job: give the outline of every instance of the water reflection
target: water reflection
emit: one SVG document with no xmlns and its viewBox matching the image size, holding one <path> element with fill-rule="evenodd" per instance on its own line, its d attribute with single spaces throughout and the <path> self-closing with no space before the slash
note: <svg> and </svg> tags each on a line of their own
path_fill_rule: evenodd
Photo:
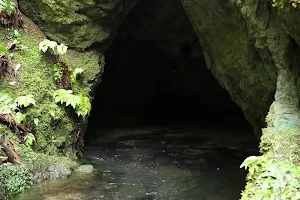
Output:
<svg viewBox="0 0 300 200">
<path fill-rule="evenodd" d="M 237 131 L 230 131 L 226 133 L 213 132 L 206 130 L 180 128 L 149 128 L 108 130 L 102 130 L 102 136 L 92 141 L 86 146 L 85 155 L 95 167 L 94 173 L 89 175 L 75 174 L 67 179 L 46 182 L 35 186 L 29 191 L 21 195 L 16 199 L 29 200 L 35 199 L 48 200 L 66 200 L 73 199 L 96 200 L 192 200 L 232 200 L 240 198 L 240 192 L 244 187 L 245 172 L 238 167 L 244 158 L 255 153 L 255 141 L 252 137 L 248 138 Z"/>
</svg>

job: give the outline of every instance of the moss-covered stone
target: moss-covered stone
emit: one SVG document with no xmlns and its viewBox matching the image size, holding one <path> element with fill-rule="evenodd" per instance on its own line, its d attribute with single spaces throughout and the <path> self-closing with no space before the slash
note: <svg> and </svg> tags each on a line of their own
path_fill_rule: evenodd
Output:
<svg viewBox="0 0 300 200">
<path fill-rule="evenodd" d="M 68 50 L 66 55 L 63 56 L 62 59 L 67 64 L 69 68 L 73 71 L 77 68 L 81 68 L 84 70 L 83 73 L 79 79 L 75 84 L 72 84 L 72 89 L 74 92 L 74 94 L 82 94 L 85 96 L 89 96 L 91 93 L 95 85 L 99 83 L 102 72 L 103 74 L 105 62 L 104 61 L 104 56 L 102 55 L 98 52 L 93 51 L 79 52 L 72 50 Z"/>
<path fill-rule="evenodd" d="M 196 1 L 198 0 L 182 0 L 182 3 L 188 15 L 199 38 L 200 42 L 203 47 L 205 57 L 208 67 L 219 82 L 229 93 L 232 98 L 242 109 L 249 122 L 253 125 L 258 137 L 260 132 L 260 128 L 264 126 L 264 119 L 272 102 L 276 84 L 276 68 L 270 57 L 271 53 L 264 46 L 265 37 L 262 33 L 260 40 L 252 39 L 253 35 L 249 31 L 248 20 L 245 19 L 239 8 L 235 5 L 235 1 L 226 2 L 206 0 Z M 260 16 L 261 12 L 255 12 L 255 7 L 250 9 L 245 7 L 245 11 L 254 12 Z"/>
<path fill-rule="evenodd" d="M 75 47 L 79 49 L 84 49 L 97 42 L 103 42 L 108 39 L 113 30 L 117 27 L 118 21 L 122 19 L 127 13 L 139 0 L 130 1 L 130 2 L 112 0 L 108 1 L 98 0 L 97 1 L 91 0 L 86 1 L 82 0 L 70 0 L 66 1 L 54 0 L 20 0 L 19 2 L 21 11 L 30 17 L 33 21 L 37 23 L 42 30 L 53 40 L 67 44 L 68 46 Z"/>
</svg>

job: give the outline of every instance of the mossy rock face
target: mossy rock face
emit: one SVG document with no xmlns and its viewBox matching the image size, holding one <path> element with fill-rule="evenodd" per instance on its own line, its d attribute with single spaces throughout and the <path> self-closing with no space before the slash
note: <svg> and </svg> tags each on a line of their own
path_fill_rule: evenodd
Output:
<svg viewBox="0 0 300 200">
<path fill-rule="evenodd" d="M 56 103 L 53 98 L 53 93 L 57 90 L 52 69 L 53 65 L 49 55 L 41 52 L 38 48 L 39 42 L 44 39 L 43 35 L 35 25 L 28 19 L 24 17 L 26 28 L 26 32 L 20 29 L 21 39 L 21 48 L 14 51 L 13 62 L 13 67 L 20 63 L 22 67 L 18 70 L 16 78 L 7 74 L 5 79 L 0 84 L 0 91 L 7 91 L 11 93 L 16 97 L 31 94 L 33 95 L 37 105 L 31 107 L 26 110 L 27 118 L 27 124 L 33 126 L 37 137 L 37 142 L 34 147 L 37 151 L 46 153 L 51 155 L 64 154 L 70 154 L 75 139 L 74 132 L 74 122 L 71 118 L 65 107 Z M 70 50 L 70 54 L 75 54 L 76 57 L 70 65 L 79 66 L 85 70 L 86 77 L 84 77 L 82 82 L 76 85 L 76 91 L 83 91 L 84 95 L 88 96 L 93 86 L 97 81 L 103 69 L 103 62 L 99 53 L 95 52 L 81 53 Z M 2 36 L 0 39 L 3 44 L 14 38 L 12 30 L 1 28 L 0 31 Z M 38 118 L 39 122 L 38 125 L 33 125 L 34 118 Z"/>
<path fill-rule="evenodd" d="M 240 106 L 249 122 L 253 125 L 258 137 L 260 130 L 264 125 L 264 119 L 273 100 L 276 86 L 277 72 L 277 68 L 272 59 L 272 54 L 268 48 L 268 32 L 266 23 L 269 17 L 267 2 L 257 5 L 252 2 L 231 1 L 229 2 L 214 0 L 181 0 L 182 4 L 186 11 L 203 47 L 206 61 L 208 67 L 219 82 L 229 93 L 233 100 Z M 260 19 L 255 19 L 251 14 Z M 282 47 L 281 45 L 278 50 Z"/>
<path fill-rule="evenodd" d="M 84 49 L 97 42 L 100 43 L 106 41 L 109 37 L 112 31 L 116 29 L 118 23 L 139 0 L 127 1 L 123 1 L 111 0 L 107 1 L 101 0 L 69 0 L 65 1 L 55 0 L 20 0 L 19 3 L 21 11 L 27 15 L 43 30 L 45 34 L 53 40 L 64 43 L 71 47 L 74 47 L 78 49 Z"/>
<path fill-rule="evenodd" d="M 289 4 L 282 8 L 277 8 L 278 12 L 278 16 L 280 20 L 280 21 L 287 33 L 289 33 L 292 38 L 297 42 L 298 46 L 300 46 L 300 26 L 299 22 L 300 14 L 300 9 L 299 5 L 297 8 L 291 7 L 293 6 Z"/>
</svg>

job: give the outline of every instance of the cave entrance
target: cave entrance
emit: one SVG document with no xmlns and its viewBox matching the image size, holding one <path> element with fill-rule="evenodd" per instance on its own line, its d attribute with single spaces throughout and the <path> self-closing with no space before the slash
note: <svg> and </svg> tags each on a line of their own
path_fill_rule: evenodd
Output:
<svg viewBox="0 0 300 200">
<path fill-rule="evenodd" d="M 112 43 L 105 53 L 106 63 L 104 75 L 95 95 L 92 112 L 89 122 L 89 130 L 112 127 L 129 127 L 137 125 L 154 124 L 170 125 L 175 124 L 191 124 L 203 127 L 216 126 L 221 128 L 230 127 L 243 127 L 252 133 L 252 128 L 246 120 L 241 110 L 232 100 L 228 92 L 223 89 L 207 68 L 202 48 L 190 22 L 179 0 L 175 1 L 169 0 L 156 0 L 154 1 L 142 1 L 133 9 L 114 36 Z"/>
<path fill-rule="evenodd" d="M 100 164 L 104 174 L 113 174 L 115 182 L 120 182 L 124 185 L 119 188 L 116 195 L 123 199 L 167 199 L 173 198 L 178 199 L 238 199 L 241 191 L 244 187 L 245 173 L 239 170 L 239 166 L 246 156 L 253 154 L 252 146 L 256 152 L 256 140 L 253 133 L 252 128 L 246 120 L 240 108 L 233 102 L 228 93 L 220 85 L 207 68 L 202 48 L 190 22 L 179 0 L 153 1 L 143 1 L 136 6 L 126 18 L 113 38 L 112 43 L 105 53 L 106 64 L 101 83 L 97 89 L 86 135 L 86 154 L 91 157 L 94 162 Z M 133 183 L 130 189 L 124 186 L 129 183 Z"/>
</svg>

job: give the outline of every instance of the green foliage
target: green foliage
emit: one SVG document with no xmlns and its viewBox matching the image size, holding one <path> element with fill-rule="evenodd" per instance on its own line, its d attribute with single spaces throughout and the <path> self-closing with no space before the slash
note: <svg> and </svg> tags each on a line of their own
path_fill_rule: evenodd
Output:
<svg viewBox="0 0 300 200">
<path fill-rule="evenodd" d="M 21 123 L 26 121 L 26 115 L 20 112 L 20 108 L 23 107 L 27 107 L 31 105 L 35 105 L 35 100 L 33 99 L 33 95 L 19 96 L 21 97 L 16 98 L 8 92 L 4 91 L 0 92 L 0 113 L 3 114 L 11 114 L 13 118 L 17 123 Z"/>
<path fill-rule="evenodd" d="M 82 74 L 84 71 L 82 68 L 75 68 L 75 69 L 72 74 L 71 76 L 71 80 L 73 84 L 75 84 L 78 76 Z"/>
<path fill-rule="evenodd" d="M 300 166 L 295 165 L 289 161 L 283 161 L 275 157 L 266 156 L 262 156 L 256 157 L 251 156 L 251 157 L 246 159 L 243 163 L 244 165 L 249 167 L 249 172 L 247 176 L 247 184 L 246 189 L 243 193 L 242 200 L 255 199 L 281 200 L 292 199 L 300 199 Z"/>
<path fill-rule="evenodd" d="M 26 48 L 29 48 L 23 45 L 21 39 L 22 41 L 22 37 L 20 33 L 18 32 L 20 31 L 14 30 L 14 36 L 13 40 L 16 46 L 16 49 L 14 50 L 22 50 Z"/>
<path fill-rule="evenodd" d="M 47 39 L 43 40 L 43 41 L 39 43 L 39 49 L 43 52 L 45 53 L 49 48 L 53 50 L 54 55 L 61 55 L 66 53 L 68 48 L 66 45 L 62 44 L 58 45 L 57 42 L 48 40 L 49 39 Z"/>
<path fill-rule="evenodd" d="M 18 123 L 21 123 L 26 121 L 26 115 L 20 112 L 18 112 L 13 115 L 13 119 Z"/>
<path fill-rule="evenodd" d="M 32 143 L 36 141 L 35 136 L 31 133 L 27 134 L 26 134 L 25 138 L 24 136 L 25 143 L 24 143 L 26 147 L 30 147 L 34 144 Z"/>
<path fill-rule="evenodd" d="M 15 194 L 23 191 L 26 189 L 31 188 L 29 187 L 33 184 L 32 177 L 32 176 L 27 168 L 25 168 L 19 165 L 0 165 L 0 193 L 1 193 L 6 196 L 10 194 Z"/>
<path fill-rule="evenodd" d="M 288 5 L 291 4 L 295 9 L 298 5 L 299 7 L 300 1 L 300 0 L 273 0 L 273 4 L 271 4 L 275 7 L 278 7 L 282 9 Z"/>
<path fill-rule="evenodd" d="M 77 108 L 76 111 L 78 116 L 80 116 L 80 115 L 84 117 L 89 114 L 91 109 L 91 105 L 90 101 L 88 97 L 80 96 L 80 103 Z"/>
<path fill-rule="evenodd" d="M 16 11 L 16 3 L 14 1 L 10 0 L 0 0 L 0 12 L 2 12 L 2 11 L 9 16 Z"/>
<path fill-rule="evenodd" d="M 248 167 L 256 161 L 258 157 L 256 156 L 251 156 L 247 158 L 246 158 L 240 166 L 240 168 L 246 167 L 244 168 L 247 169 L 247 167 Z"/>
<path fill-rule="evenodd" d="M 27 107 L 31 105 L 35 105 L 35 101 L 33 97 L 33 95 L 25 95 L 27 96 L 23 96 L 17 97 L 15 100 L 15 104 L 16 102 L 17 106 L 21 107 L 22 106 Z"/>
<path fill-rule="evenodd" d="M 89 98 L 87 97 L 74 95 L 72 94 L 73 92 L 72 90 L 68 90 L 60 89 L 56 91 L 55 91 L 53 96 L 56 103 L 60 102 L 61 104 L 65 103 L 67 107 L 68 106 L 71 105 L 76 112 L 78 116 L 82 116 L 83 118 L 90 113 L 91 108 L 91 104 Z"/>
<path fill-rule="evenodd" d="M 3 91 L 1 92 L 0 93 L 0 113 L 4 114 L 8 114 L 13 112 L 17 108 L 16 104 L 13 103 L 14 99 L 14 98 L 10 93 Z"/>
<path fill-rule="evenodd" d="M 39 123 L 39 119 L 38 118 L 34 118 L 34 123 L 37 127 Z"/>
<path fill-rule="evenodd" d="M 7 57 L 9 55 L 9 51 L 8 50 L 5 46 L 1 45 L 0 46 L 0 52 L 3 52 Z"/>
<path fill-rule="evenodd" d="M 57 63 L 53 65 L 53 69 L 54 75 L 55 80 L 57 80 L 61 79 L 63 75 L 62 68 L 62 64 L 58 63 Z"/>
</svg>

